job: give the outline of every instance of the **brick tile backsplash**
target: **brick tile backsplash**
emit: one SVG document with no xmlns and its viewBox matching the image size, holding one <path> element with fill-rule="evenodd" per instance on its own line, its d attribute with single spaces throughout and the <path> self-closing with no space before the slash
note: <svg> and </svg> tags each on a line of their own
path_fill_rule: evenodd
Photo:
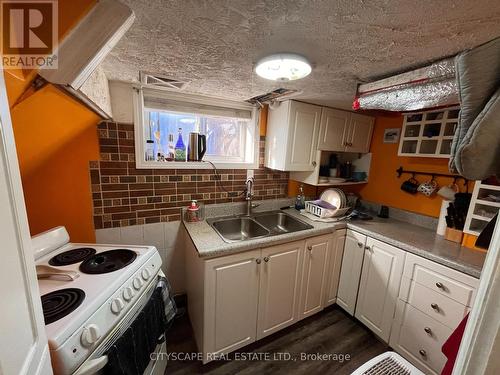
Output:
<svg viewBox="0 0 500 375">
<path fill-rule="evenodd" d="M 134 125 L 104 121 L 98 124 L 98 132 L 100 147 L 100 161 L 90 161 L 89 166 L 94 215 L 94 225 L 96 229 L 181 220 L 181 208 L 187 206 L 193 198 L 206 204 L 234 202 L 245 199 L 239 194 L 245 189 L 246 169 L 218 170 L 219 176 L 215 176 L 213 169 L 135 169 Z M 254 172 L 255 179 L 254 188 L 255 199 L 273 199 L 286 197 L 289 176 L 287 172 L 274 171 L 263 167 L 265 138 L 261 136 L 259 151 L 259 169 Z M 217 178 L 229 194 L 220 188 Z"/>
</svg>

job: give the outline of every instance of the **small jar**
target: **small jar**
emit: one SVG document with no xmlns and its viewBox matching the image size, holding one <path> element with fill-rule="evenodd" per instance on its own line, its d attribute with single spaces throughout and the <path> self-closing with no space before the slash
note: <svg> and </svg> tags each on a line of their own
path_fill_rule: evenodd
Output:
<svg viewBox="0 0 500 375">
<path fill-rule="evenodd" d="M 154 141 L 150 140 L 148 140 L 146 141 L 145 150 L 145 161 L 153 161 L 155 160 L 154 151 Z"/>
</svg>

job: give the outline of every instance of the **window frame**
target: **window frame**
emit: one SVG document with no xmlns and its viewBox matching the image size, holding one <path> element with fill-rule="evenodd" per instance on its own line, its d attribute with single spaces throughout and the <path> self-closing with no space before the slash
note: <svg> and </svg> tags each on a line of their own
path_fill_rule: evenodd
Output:
<svg viewBox="0 0 500 375">
<path fill-rule="evenodd" d="M 213 164 L 219 169 L 259 169 L 259 143 L 260 139 L 259 110 L 254 106 L 250 104 L 242 102 L 210 97 L 208 96 L 173 92 L 168 89 L 162 89 L 148 85 L 133 85 L 134 113 L 135 157 L 136 169 L 211 169 Z M 145 152 L 144 131 L 144 120 L 146 108 L 144 104 L 144 93 L 145 89 L 150 96 L 157 96 L 160 98 L 170 99 L 182 102 L 228 108 L 238 110 L 246 110 L 251 112 L 251 118 L 245 131 L 245 138 L 253 136 L 253 140 L 249 139 L 244 150 L 243 150 L 246 155 L 246 161 L 240 161 L 230 162 L 230 158 L 220 157 L 213 157 L 209 159 L 204 158 L 205 161 L 194 162 L 190 161 L 183 162 L 173 161 L 168 162 L 146 161 L 143 156 Z M 164 111 L 178 112 L 165 107 Z"/>
</svg>

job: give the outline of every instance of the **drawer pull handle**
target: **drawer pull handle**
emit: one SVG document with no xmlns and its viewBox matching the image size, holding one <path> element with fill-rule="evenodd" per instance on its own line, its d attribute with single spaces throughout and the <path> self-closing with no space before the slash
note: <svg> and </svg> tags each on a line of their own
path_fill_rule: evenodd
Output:
<svg viewBox="0 0 500 375">
<path fill-rule="evenodd" d="M 266 256 L 265 258 L 264 256 L 264 261 L 267 263 L 270 259 L 270 258 Z"/>
<path fill-rule="evenodd" d="M 422 349 L 420 351 L 419 349 L 419 353 L 422 357 L 426 357 L 427 355 L 426 351 Z"/>
<path fill-rule="evenodd" d="M 444 285 L 440 282 L 436 282 L 436 284 L 435 284 L 437 288 L 442 289 L 444 289 Z"/>
<path fill-rule="evenodd" d="M 358 247 L 361 247 L 359 248 L 363 247 L 363 243 L 362 242 L 359 242 L 357 243 Z"/>
<path fill-rule="evenodd" d="M 255 260 L 257 264 L 261 264 L 261 260 L 262 259 L 258 258 Z"/>
<path fill-rule="evenodd" d="M 435 311 L 439 311 L 439 306 L 435 303 L 431 303 L 432 310 L 433 308 Z"/>
<path fill-rule="evenodd" d="M 424 330 L 427 334 L 431 335 L 432 333 L 432 331 L 430 327 L 425 327 Z"/>
</svg>

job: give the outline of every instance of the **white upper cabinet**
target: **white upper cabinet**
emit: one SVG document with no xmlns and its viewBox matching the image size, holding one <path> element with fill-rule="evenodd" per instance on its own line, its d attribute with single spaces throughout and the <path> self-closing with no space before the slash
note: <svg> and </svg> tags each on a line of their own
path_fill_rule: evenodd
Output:
<svg viewBox="0 0 500 375">
<path fill-rule="evenodd" d="M 395 311 L 396 303 L 402 276 L 406 252 L 395 247 L 369 237 L 366 242 L 364 258 L 357 302 L 355 316 L 382 339 L 388 343 Z"/>
<path fill-rule="evenodd" d="M 321 107 L 315 105 L 293 101 L 284 101 L 277 108 L 269 110 L 266 140 L 265 166 L 269 168 L 285 171 L 310 171 L 314 170 L 316 162 L 315 161 L 320 123 L 321 111 Z"/>
<path fill-rule="evenodd" d="M 318 149 L 328 151 L 345 151 L 349 132 L 349 127 L 350 113 L 344 111 L 327 108 L 323 108 L 321 119 L 320 134 L 318 144 Z"/>
<path fill-rule="evenodd" d="M 346 152 L 367 153 L 369 152 L 374 122 L 374 118 L 370 116 L 363 115 L 354 113 L 351 113 L 350 116 L 348 141 L 346 147 Z"/>
<path fill-rule="evenodd" d="M 272 169 L 287 171 L 313 171 L 317 163 L 316 156 L 318 151 L 331 151 L 361 153 L 368 153 L 369 151 L 374 121 L 373 117 L 358 114 L 290 100 L 282 102 L 277 108 L 269 109 L 266 140 L 265 166 Z"/>
</svg>

